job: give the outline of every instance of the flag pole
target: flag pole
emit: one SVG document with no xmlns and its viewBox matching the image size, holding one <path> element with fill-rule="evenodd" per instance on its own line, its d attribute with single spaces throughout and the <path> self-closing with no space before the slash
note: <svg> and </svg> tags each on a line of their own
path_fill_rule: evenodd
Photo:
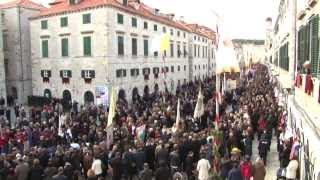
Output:
<svg viewBox="0 0 320 180">
<path fill-rule="evenodd" d="M 220 85 L 220 77 L 218 73 L 217 72 L 217 67 L 216 70 L 216 91 L 215 95 L 216 105 L 216 110 L 215 125 L 215 129 L 218 130 L 218 123 L 220 122 L 218 122 L 220 118 L 219 115 L 219 101 Z"/>
</svg>

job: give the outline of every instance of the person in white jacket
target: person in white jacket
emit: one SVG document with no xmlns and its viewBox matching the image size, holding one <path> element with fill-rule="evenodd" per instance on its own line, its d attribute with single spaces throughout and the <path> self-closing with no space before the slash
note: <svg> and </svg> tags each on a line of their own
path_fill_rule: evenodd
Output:
<svg viewBox="0 0 320 180">
<path fill-rule="evenodd" d="M 92 164 L 92 167 L 91 168 L 94 172 L 96 176 L 100 176 L 102 173 L 102 162 L 99 158 L 95 158 Z"/>
<path fill-rule="evenodd" d="M 294 156 L 286 168 L 286 179 L 289 180 L 296 180 L 297 178 L 297 173 L 299 165 L 299 163 L 296 156 Z"/>
<path fill-rule="evenodd" d="M 199 160 L 197 164 L 198 178 L 200 180 L 208 180 L 209 178 L 209 171 L 211 167 L 209 162 L 205 157 L 204 155 L 201 155 L 201 159 Z"/>
</svg>

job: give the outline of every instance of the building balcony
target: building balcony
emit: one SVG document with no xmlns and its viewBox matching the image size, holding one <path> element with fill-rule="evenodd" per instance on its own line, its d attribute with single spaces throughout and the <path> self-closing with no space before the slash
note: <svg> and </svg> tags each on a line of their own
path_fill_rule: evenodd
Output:
<svg viewBox="0 0 320 180">
<path fill-rule="evenodd" d="M 308 0 L 308 5 L 311 7 L 313 7 L 317 4 L 318 0 Z"/>
<path fill-rule="evenodd" d="M 317 132 L 320 132 L 320 122 L 319 124 L 320 116 L 320 103 L 318 102 L 319 94 L 319 88 L 320 80 L 316 78 L 313 79 L 313 83 L 314 85 L 313 92 L 309 97 L 309 95 L 305 93 L 305 75 L 302 75 L 302 86 L 299 88 L 296 87 L 295 90 L 295 99 L 298 105 L 304 109 L 310 118 L 316 126 L 317 130 Z"/>
</svg>

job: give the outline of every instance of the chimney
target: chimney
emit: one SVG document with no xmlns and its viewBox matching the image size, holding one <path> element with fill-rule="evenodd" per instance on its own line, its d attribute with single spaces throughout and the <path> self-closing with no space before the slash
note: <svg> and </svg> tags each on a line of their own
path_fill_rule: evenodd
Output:
<svg viewBox="0 0 320 180">
<path fill-rule="evenodd" d="M 175 15 L 176 14 L 171 13 L 173 14 L 169 14 L 169 17 L 172 21 L 174 19 Z"/>
<path fill-rule="evenodd" d="M 122 0 L 123 5 L 126 6 L 128 5 L 128 0 Z"/>
<path fill-rule="evenodd" d="M 179 20 L 182 22 L 186 22 L 184 20 L 184 16 L 180 16 Z"/>
<path fill-rule="evenodd" d="M 159 15 L 159 12 L 160 10 L 156 8 L 154 10 L 154 14 L 157 15 Z"/>
</svg>

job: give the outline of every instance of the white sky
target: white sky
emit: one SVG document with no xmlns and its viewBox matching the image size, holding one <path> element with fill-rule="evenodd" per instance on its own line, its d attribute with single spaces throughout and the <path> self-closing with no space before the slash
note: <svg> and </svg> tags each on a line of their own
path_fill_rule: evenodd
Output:
<svg viewBox="0 0 320 180">
<path fill-rule="evenodd" d="M 217 19 L 212 11 L 217 12 L 223 19 L 223 28 L 219 29 L 225 31 L 232 38 L 264 39 L 266 26 L 265 21 L 266 17 L 273 17 L 273 20 L 277 12 L 277 8 L 279 0 L 140 0 L 149 6 L 158 8 L 161 12 L 168 13 L 175 13 L 177 17 L 183 16 L 186 22 L 196 23 L 210 27 L 215 29 Z M 53 0 L 33 0 L 33 1 L 45 4 Z M 1 1 L 8 1 L 6 0 L 0 0 Z"/>
</svg>

